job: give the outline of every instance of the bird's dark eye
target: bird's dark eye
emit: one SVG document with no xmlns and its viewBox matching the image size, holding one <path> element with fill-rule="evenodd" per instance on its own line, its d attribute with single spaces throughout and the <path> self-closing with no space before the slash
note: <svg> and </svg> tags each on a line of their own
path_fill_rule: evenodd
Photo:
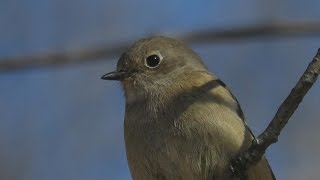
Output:
<svg viewBox="0 0 320 180">
<path fill-rule="evenodd" d="M 148 56 L 145 61 L 145 65 L 150 68 L 154 68 L 158 66 L 159 65 L 162 58 L 162 57 L 159 56 L 155 54 Z"/>
</svg>

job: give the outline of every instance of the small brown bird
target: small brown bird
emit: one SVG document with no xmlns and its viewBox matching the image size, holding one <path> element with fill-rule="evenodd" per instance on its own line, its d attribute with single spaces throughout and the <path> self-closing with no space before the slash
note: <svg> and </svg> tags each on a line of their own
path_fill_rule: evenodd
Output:
<svg viewBox="0 0 320 180">
<path fill-rule="evenodd" d="M 118 62 L 116 71 L 105 74 L 101 79 L 112 80 L 120 80 L 124 89 L 126 100 L 126 105 L 124 127 L 125 141 L 127 157 L 133 180 L 212 180 L 220 178 L 228 166 L 230 159 L 250 146 L 253 135 L 246 125 L 242 111 L 237 101 L 222 81 L 209 72 L 197 54 L 180 41 L 166 37 L 157 36 L 140 40 L 132 45 L 121 57 Z M 250 168 L 247 173 L 248 180 L 268 180 L 275 179 L 266 159 L 264 157 L 258 164 Z"/>
</svg>

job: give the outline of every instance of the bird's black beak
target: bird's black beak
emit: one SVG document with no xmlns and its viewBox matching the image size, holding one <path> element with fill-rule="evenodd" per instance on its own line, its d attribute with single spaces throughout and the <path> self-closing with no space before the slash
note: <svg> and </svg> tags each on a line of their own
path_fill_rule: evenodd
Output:
<svg viewBox="0 0 320 180">
<path fill-rule="evenodd" d="M 101 79 L 106 80 L 121 80 L 127 77 L 127 73 L 125 71 L 121 70 L 115 70 L 117 71 L 113 71 L 106 74 L 101 77 Z"/>
</svg>

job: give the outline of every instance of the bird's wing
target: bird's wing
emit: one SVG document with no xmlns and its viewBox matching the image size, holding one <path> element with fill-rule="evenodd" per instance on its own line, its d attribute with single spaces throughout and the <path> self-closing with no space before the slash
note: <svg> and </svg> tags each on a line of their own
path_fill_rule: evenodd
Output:
<svg viewBox="0 0 320 180">
<path fill-rule="evenodd" d="M 245 119 L 245 117 L 240 105 L 238 101 L 235 96 L 234 96 L 230 90 L 222 80 L 218 79 L 216 79 L 217 83 L 221 86 L 225 88 L 230 94 L 236 103 L 237 105 L 237 111 L 236 111 L 238 115 L 242 120 L 246 127 L 246 128 L 250 133 L 253 138 L 255 138 L 255 136 L 249 127 Z M 274 180 L 276 179 L 272 170 L 267 160 L 267 164 Z"/>
</svg>

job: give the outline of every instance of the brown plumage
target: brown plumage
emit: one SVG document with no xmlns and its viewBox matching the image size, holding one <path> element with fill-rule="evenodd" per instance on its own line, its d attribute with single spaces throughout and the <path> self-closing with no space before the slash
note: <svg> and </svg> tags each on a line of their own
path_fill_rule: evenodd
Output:
<svg viewBox="0 0 320 180">
<path fill-rule="evenodd" d="M 135 180 L 213 180 L 222 176 L 230 160 L 233 156 L 249 147 L 253 136 L 245 123 L 241 109 L 237 101 L 222 81 L 208 71 L 197 54 L 180 41 L 165 37 L 151 37 L 139 41 L 132 45 L 121 57 L 118 63 L 117 71 L 106 74 L 103 79 L 121 80 L 126 95 L 126 106 L 124 128 L 127 157 L 132 177 Z M 274 177 L 266 159 L 264 158 L 256 165 L 248 170 L 248 180 L 270 180 Z"/>
</svg>

